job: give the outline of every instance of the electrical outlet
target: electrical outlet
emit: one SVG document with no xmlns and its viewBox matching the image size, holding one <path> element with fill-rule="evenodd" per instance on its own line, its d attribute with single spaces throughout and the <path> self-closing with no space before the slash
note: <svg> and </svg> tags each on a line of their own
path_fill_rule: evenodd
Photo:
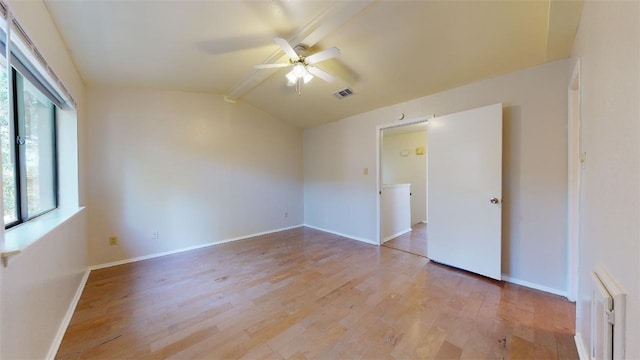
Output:
<svg viewBox="0 0 640 360">
<path fill-rule="evenodd" d="M 110 236 L 109 239 L 109 245 L 112 246 L 117 246 L 118 244 L 118 238 L 115 236 Z"/>
<path fill-rule="evenodd" d="M 159 238 L 159 232 L 155 231 L 157 232 L 153 232 L 151 238 L 154 240 Z"/>
</svg>

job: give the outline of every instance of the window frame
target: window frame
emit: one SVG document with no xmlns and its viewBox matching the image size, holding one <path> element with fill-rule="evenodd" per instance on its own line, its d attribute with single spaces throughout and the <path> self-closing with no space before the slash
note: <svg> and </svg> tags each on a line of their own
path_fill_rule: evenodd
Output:
<svg viewBox="0 0 640 360">
<path fill-rule="evenodd" d="M 57 121 L 56 117 L 57 105 L 45 95 L 41 93 L 51 106 L 52 150 L 52 168 L 53 172 L 52 176 L 53 196 L 53 207 L 34 214 L 28 213 L 28 196 L 26 188 L 27 177 L 26 150 L 26 144 L 20 144 L 18 140 L 18 136 L 24 136 L 24 104 L 20 105 L 20 101 L 24 101 L 24 94 L 20 93 L 24 88 L 24 84 L 20 89 L 18 85 L 18 76 L 23 83 L 27 80 L 37 91 L 41 90 L 31 81 L 29 77 L 24 75 L 13 66 L 11 66 L 11 79 L 10 79 L 13 104 L 13 111 L 10 115 L 9 124 L 14 127 L 9 132 L 10 136 L 11 148 L 14 155 L 14 164 L 15 183 L 16 191 L 15 195 L 16 213 L 17 220 L 5 224 L 5 229 L 9 229 L 34 219 L 55 210 L 59 208 L 59 185 Z"/>
</svg>

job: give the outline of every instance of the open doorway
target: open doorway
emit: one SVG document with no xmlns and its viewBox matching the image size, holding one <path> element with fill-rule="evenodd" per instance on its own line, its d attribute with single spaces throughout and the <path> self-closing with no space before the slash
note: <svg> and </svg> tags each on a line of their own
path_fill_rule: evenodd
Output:
<svg viewBox="0 0 640 360">
<path fill-rule="evenodd" d="M 427 173 L 428 148 L 427 143 L 427 117 L 402 124 L 394 124 L 387 127 L 379 127 L 379 140 L 378 163 L 380 188 L 380 241 L 381 245 L 421 256 L 427 257 Z"/>
<path fill-rule="evenodd" d="M 425 159 L 428 163 L 428 211 L 427 246 L 426 255 L 430 260 L 499 280 L 501 279 L 502 201 L 502 103 L 498 103 L 472 109 L 428 119 L 428 144 L 425 148 Z M 381 126 L 378 135 L 378 208 L 379 224 L 383 224 L 390 218 L 396 220 L 394 212 L 384 214 L 379 205 L 385 202 L 384 170 L 381 153 L 385 145 L 384 131 L 387 127 Z M 405 232 L 386 231 L 383 225 L 378 229 L 381 246 L 391 236 L 401 236 Z M 401 198 L 409 202 L 409 191 Z M 408 214 L 404 224 L 410 221 Z M 412 232 L 409 225 L 407 232 Z M 470 161 L 469 153 L 473 155 Z"/>
</svg>

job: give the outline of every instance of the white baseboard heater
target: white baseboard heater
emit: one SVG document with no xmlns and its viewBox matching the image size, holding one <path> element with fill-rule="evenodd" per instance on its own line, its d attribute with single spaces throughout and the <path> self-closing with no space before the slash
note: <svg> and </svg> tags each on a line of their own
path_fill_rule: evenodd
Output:
<svg viewBox="0 0 640 360">
<path fill-rule="evenodd" d="M 614 359 L 625 359 L 625 329 L 626 307 L 626 294 L 618 283 L 610 275 L 603 266 L 599 264 L 596 268 L 595 272 L 592 272 L 592 278 L 594 282 L 594 287 L 591 304 L 591 359 L 601 359 L 605 360 Z"/>
</svg>

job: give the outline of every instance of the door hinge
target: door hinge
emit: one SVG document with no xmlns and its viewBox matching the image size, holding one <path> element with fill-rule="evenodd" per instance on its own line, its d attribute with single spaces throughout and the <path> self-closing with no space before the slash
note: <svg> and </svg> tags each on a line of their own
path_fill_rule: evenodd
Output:
<svg viewBox="0 0 640 360">
<path fill-rule="evenodd" d="M 606 310 L 605 313 L 607 322 L 612 325 L 615 325 L 615 310 Z"/>
<path fill-rule="evenodd" d="M 24 138 L 20 136 L 16 136 L 16 144 L 19 145 L 24 145 L 26 142 Z"/>
</svg>

